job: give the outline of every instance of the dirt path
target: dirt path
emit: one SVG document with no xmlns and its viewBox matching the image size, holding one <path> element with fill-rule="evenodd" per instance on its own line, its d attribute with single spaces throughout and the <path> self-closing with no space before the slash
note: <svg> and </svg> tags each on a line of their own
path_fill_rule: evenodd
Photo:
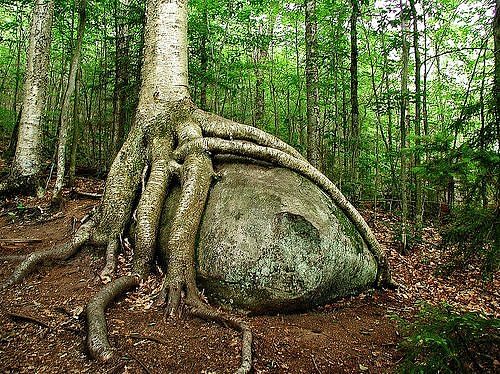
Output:
<svg viewBox="0 0 500 374">
<path fill-rule="evenodd" d="M 232 330 L 196 319 L 164 320 L 161 308 L 154 305 L 151 294 L 160 280 L 151 278 L 140 293 L 134 292 L 116 302 L 108 311 L 108 323 L 111 344 L 118 349 L 114 359 L 104 364 L 89 360 L 84 344 L 85 327 L 80 315 L 86 303 L 101 285 L 97 275 L 103 265 L 102 252 L 88 247 L 71 260 L 43 268 L 24 281 L 1 294 L 0 321 L 0 371 L 5 372 L 33 372 L 142 373 L 232 373 L 239 365 L 240 338 Z M 433 243 L 438 239 L 434 230 L 427 229 L 425 238 L 430 244 L 424 244 L 409 256 L 401 257 L 395 249 L 392 228 L 395 219 L 387 215 L 378 215 L 375 228 L 378 237 L 389 249 L 396 280 L 404 285 L 399 291 L 373 292 L 341 300 L 311 312 L 300 314 L 252 317 L 247 318 L 254 331 L 254 368 L 256 373 L 315 373 L 360 372 L 381 373 L 394 372 L 402 355 L 396 350 L 399 337 L 396 322 L 390 317 L 395 314 L 409 316 L 415 311 L 415 301 L 423 299 L 435 302 L 445 300 L 468 309 L 479 309 L 491 313 L 498 312 L 498 280 L 486 286 L 466 273 L 467 281 L 459 277 L 436 278 L 434 272 L 440 257 Z M 0 256 L 24 254 L 47 248 L 67 240 L 79 220 L 92 209 L 97 200 L 85 199 L 69 199 L 62 212 L 47 212 L 41 199 L 25 198 L 6 202 L 0 213 Z M 0 280 L 5 279 L 19 261 L 10 258 L 0 261 Z M 81 179 L 77 188 L 97 192 L 103 184 Z M 14 243 L 13 239 L 37 239 L 30 243 Z M 373 212 L 365 211 L 368 221 L 374 220 Z"/>
</svg>

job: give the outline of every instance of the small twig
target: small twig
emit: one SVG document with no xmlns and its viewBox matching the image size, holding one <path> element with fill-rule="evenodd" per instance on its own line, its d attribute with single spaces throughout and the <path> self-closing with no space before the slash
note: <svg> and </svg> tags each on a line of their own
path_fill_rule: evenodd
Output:
<svg viewBox="0 0 500 374">
<path fill-rule="evenodd" d="M 146 340 L 158 343 L 159 344 L 165 345 L 169 345 L 170 344 L 166 341 L 156 337 L 143 335 L 134 333 L 130 334 L 129 333 L 128 337 L 139 340 Z"/>
<path fill-rule="evenodd" d="M 0 261 L 20 261 L 25 259 L 26 257 L 26 255 L 3 255 L 5 256 L 0 256 Z"/>
<path fill-rule="evenodd" d="M 53 328 L 45 322 L 31 316 L 13 312 L 7 312 L 7 314 L 11 319 L 15 321 L 18 320 L 35 323 L 50 330 Z"/>
<path fill-rule="evenodd" d="M 319 374 L 322 374 L 321 370 L 319 369 L 315 360 L 315 358 L 312 354 L 311 356 L 312 360 L 315 368 Z"/>
<path fill-rule="evenodd" d="M 151 372 L 147 367 L 138 357 L 133 354 L 129 352 L 130 357 L 136 361 L 143 369 L 147 374 L 151 374 Z"/>
<path fill-rule="evenodd" d="M 72 189 L 72 193 L 73 191 L 77 196 L 90 197 L 88 198 L 98 199 L 102 198 L 103 194 L 97 193 L 92 193 L 88 192 L 80 191 L 76 189 Z"/>
<path fill-rule="evenodd" d="M 12 244 L 31 243 L 38 243 L 42 242 L 42 239 L 0 239 L 0 244 L 4 243 L 8 244 Z"/>
</svg>

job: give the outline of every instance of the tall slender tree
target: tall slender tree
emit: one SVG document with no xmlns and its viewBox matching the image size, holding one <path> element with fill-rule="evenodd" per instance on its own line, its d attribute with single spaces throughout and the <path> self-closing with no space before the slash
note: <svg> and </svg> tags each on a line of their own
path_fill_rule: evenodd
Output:
<svg viewBox="0 0 500 374">
<path fill-rule="evenodd" d="M 400 145 L 401 161 L 401 230 L 402 249 L 404 253 L 408 251 L 408 232 L 409 228 L 408 221 L 408 170 L 407 147 L 407 134 L 409 121 L 408 110 L 408 99 L 409 94 L 408 90 L 409 60 L 409 48 L 407 40 L 408 26 L 408 18 L 406 1 L 400 0 L 401 16 L 401 28 L 402 48 L 401 63 L 402 67 L 401 72 L 400 125 L 401 147 Z"/>
<path fill-rule="evenodd" d="M 305 33 L 306 55 L 306 65 L 305 69 L 306 81 L 307 140 L 307 159 L 316 169 L 321 169 L 320 141 L 319 136 L 320 132 L 319 123 L 320 116 L 319 107 L 318 63 L 317 58 L 317 25 L 316 0 L 305 0 Z"/>
<path fill-rule="evenodd" d="M 122 145 L 125 132 L 125 128 L 127 116 L 126 104 L 127 100 L 127 88 L 129 80 L 130 71 L 129 54 L 129 31 L 127 13 L 129 5 L 129 0 L 114 0 L 115 4 L 115 77 L 113 105 L 113 155 L 116 155 Z"/>
<path fill-rule="evenodd" d="M 27 55 L 26 74 L 23 92 L 23 101 L 16 150 L 9 177 L 0 184 L 0 194 L 9 193 L 23 189 L 27 191 L 32 190 L 37 186 L 39 177 L 42 171 L 41 152 L 42 133 L 41 124 L 47 86 L 49 57 L 50 53 L 52 19 L 54 10 L 54 0 L 36 0 L 31 21 L 29 45 Z"/>
<path fill-rule="evenodd" d="M 349 136 L 350 154 L 349 171 L 352 187 L 351 196 L 358 200 L 359 196 L 359 165 L 360 139 L 359 111 L 358 96 L 358 53 L 357 30 L 357 21 L 360 10 L 359 7 L 359 0 L 351 0 L 352 10 L 350 20 L 350 72 L 351 106 L 351 124 Z"/>
<path fill-rule="evenodd" d="M 413 27 L 413 41 L 415 65 L 414 79 L 415 87 L 415 145 L 417 149 L 414 155 L 415 163 L 415 167 L 419 168 L 421 165 L 420 147 L 421 125 L 421 111 L 422 103 L 421 80 L 421 63 L 419 39 L 418 21 L 418 17 L 415 4 L 415 0 L 409 0 L 411 14 Z M 417 174 L 415 176 L 415 199 L 416 203 L 415 212 L 415 223 L 416 235 L 420 235 L 423 224 L 424 204 L 421 175 Z"/>
<path fill-rule="evenodd" d="M 71 116 L 73 112 L 71 104 L 71 99 L 75 90 L 77 73 L 80 65 L 80 59 L 86 20 L 86 0 L 80 0 L 78 12 L 79 16 L 79 21 L 76 42 L 74 46 L 72 59 L 70 64 L 68 80 L 62 103 L 59 124 L 59 132 L 57 154 L 57 175 L 52 198 L 54 202 L 59 202 L 61 198 L 61 194 L 64 181 L 67 157 L 66 158 L 68 138 L 72 133 L 71 122 Z"/>
</svg>

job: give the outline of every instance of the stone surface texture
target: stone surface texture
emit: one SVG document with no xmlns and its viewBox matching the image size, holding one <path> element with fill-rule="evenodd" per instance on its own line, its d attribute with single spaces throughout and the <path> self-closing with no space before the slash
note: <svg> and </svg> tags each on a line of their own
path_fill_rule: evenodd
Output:
<svg viewBox="0 0 500 374">
<path fill-rule="evenodd" d="M 212 186 L 197 240 L 197 266 L 198 284 L 212 302 L 228 307 L 257 313 L 278 312 L 306 309 L 326 303 L 336 298 L 357 292 L 372 286 L 375 281 L 377 265 L 363 240 L 353 225 L 322 191 L 307 179 L 287 169 L 234 161 L 230 163 L 220 162 L 215 164 L 215 170 L 220 176 Z M 163 218 L 162 243 L 166 243 L 168 224 L 178 191 L 167 202 Z"/>
</svg>

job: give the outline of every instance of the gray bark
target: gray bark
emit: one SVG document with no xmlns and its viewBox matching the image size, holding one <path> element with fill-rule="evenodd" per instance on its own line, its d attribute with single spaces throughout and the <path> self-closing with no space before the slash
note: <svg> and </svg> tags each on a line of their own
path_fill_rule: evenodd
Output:
<svg viewBox="0 0 500 374">
<path fill-rule="evenodd" d="M 409 47 L 406 39 L 406 35 L 408 31 L 407 15 L 402 0 L 400 0 L 401 12 L 402 51 L 402 62 L 401 85 L 400 118 L 401 152 L 401 202 L 402 226 L 401 231 L 402 249 L 405 253 L 408 249 L 408 199 L 407 195 L 408 183 L 408 163 L 406 153 L 406 149 L 407 143 L 406 139 L 407 133 L 407 123 L 409 122 L 407 117 L 408 101 L 408 73 Z"/>
<path fill-rule="evenodd" d="M 306 32 L 305 36 L 306 46 L 306 69 L 305 67 L 306 83 L 307 115 L 307 158 L 310 163 L 319 170 L 321 170 L 321 161 L 319 133 L 320 135 L 319 120 L 320 115 L 319 110 L 318 66 L 317 57 L 317 27 L 316 0 L 305 0 L 305 24 Z"/>
<path fill-rule="evenodd" d="M 41 174 L 41 123 L 47 85 L 51 37 L 51 30 L 54 7 L 54 0 L 36 0 L 30 31 L 30 37 L 27 58 L 26 76 L 24 86 L 22 111 L 16 150 L 11 172 L 11 176 L 33 181 Z"/>
<path fill-rule="evenodd" d="M 57 154 L 57 175 L 52 198 L 54 202 L 60 200 L 66 167 L 66 146 L 68 142 L 68 138 L 71 133 L 71 113 L 73 112 L 71 106 L 71 98 L 75 90 L 77 73 L 79 68 L 81 52 L 86 20 L 86 0 L 80 0 L 79 15 L 79 23 L 77 33 L 77 38 L 72 59 L 70 64 L 70 68 L 67 86 L 62 103 L 60 118 L 60 123 Z"/>
</svg>

